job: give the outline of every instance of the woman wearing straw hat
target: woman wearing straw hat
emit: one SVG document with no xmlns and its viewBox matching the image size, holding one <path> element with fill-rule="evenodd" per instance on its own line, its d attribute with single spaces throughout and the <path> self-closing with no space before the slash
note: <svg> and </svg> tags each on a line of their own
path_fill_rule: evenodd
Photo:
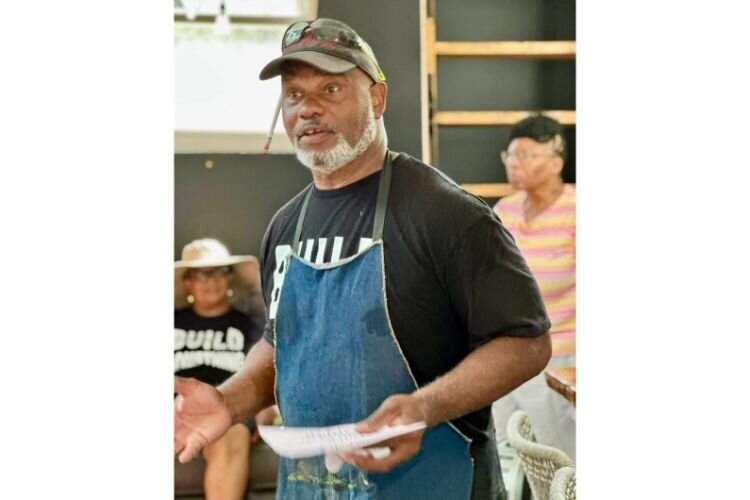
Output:
<svg viewBox="0 0 750 500">
<path fill-rule="evenodd" d="M 230 300 L 240 302 L 259 290 L 258 260 L 252 256 L 232 256 L 222 243 L 214 239 L 199 239 L 184 246 L 181 260 L 175 263 L 175 313 L 174 364 L 175 374 L 185 377 L 192 377 L 213 385 L 218 385 L 240 368 L 249 349 L 261 336 L 264 317 L 254 321 L 246 314 L 237 309 Z M 236 424 L 221 438 L 203 450 L 206 465 L 204 477 L 204 491 L 207 499 L 239 499 L 244 497 L 249 475 L 249 454 L 252 441 L 257 439 L 254 422 L 250 420 L 244 424 Z"/>
</svg>

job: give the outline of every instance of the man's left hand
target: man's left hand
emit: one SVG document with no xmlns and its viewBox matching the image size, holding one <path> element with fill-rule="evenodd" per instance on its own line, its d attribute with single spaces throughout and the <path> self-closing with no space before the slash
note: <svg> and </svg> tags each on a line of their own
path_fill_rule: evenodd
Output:
<svg viewBox="0 0 750 500">
<path fill-rule="evenodd" d="M 386 425 L 408 424 L 428 420 L 422 403 L 414 394 L 398 394 L 389 397 L 382 403 L 380 407 L 365 420 L 357 424 L 356 431 L 363 433 L 374 432 Z M 351 453 L 341 454 L 343 460 L 362 470 L 376 472 L 387 472 L 416 455 L 420 448 L 424 429 L 422 429 L 381 442 L 373 446 L 390 448 L 390 454 L 386 457 L 379 459 L 369 456 L 362 456 Z"/>
</svg>

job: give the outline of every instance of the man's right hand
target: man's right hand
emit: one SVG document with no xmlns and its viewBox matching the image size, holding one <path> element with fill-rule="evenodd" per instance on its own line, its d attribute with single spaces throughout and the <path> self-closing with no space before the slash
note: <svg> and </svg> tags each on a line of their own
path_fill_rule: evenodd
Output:
<svg viewBox="0 0 750 500">
<path fill-rule="evenodd" d="M 203 448 L 223 435 L 231 425 L 231 417 L 229 409 L 225 403 L 222 395 L 215 387 L 191 378 L 186 378 L 175 376 L 174 381 L 175 392 L 177 396 L 174 401 L 175 408 L 174 415 L 174 447 L 180 463 L 187 463 L 200 453 Z"/>
</svg>

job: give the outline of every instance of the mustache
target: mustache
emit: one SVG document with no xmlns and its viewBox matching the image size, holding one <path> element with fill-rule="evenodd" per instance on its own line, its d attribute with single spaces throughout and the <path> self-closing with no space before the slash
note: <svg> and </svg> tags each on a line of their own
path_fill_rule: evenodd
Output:
<svg viewBox="0 0 750 500">
<path fill-rule="evenodd" d="M 299 138 L 304 131 L 304 130 L 312 127 L 324 130 L 335 133 L 339 133 L 337 127 L 332 126 L 318 119 L 313 119 L 302 122 L 298 122 L 295 126 L 293 131 L 295 138 Z"/>
</svg>

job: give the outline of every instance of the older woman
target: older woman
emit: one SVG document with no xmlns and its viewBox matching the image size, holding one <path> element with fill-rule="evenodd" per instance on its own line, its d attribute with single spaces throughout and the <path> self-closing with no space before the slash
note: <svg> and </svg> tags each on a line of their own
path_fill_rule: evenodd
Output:
<svg viewBox="0 0 750 500">
<path fill-rule="evenodd" d="M 259 296 L 259 279 L 257 258 L 250 256 L 232 256 L 222 243 L 214 239 L 202 239 L 191 242 L 184 247 L 181 260 L 175 263 L 175 303 L 174 369 L 176 375 L 194 378 L 217 386 L 240 368 L 250 347 L 262 337 L 263 307 L 257 307 L 253 318 L 235 308 L 230 300 L 247 305 L 248 297 Z M 246 423 L 234 425 L 224 436 L 203 450 L 206 465 L 204 477 L 204 491 L 207 499 L 243 499 L 249 476 L 249 454 L 255 426 L 253 420 Z"/>
</svg>

